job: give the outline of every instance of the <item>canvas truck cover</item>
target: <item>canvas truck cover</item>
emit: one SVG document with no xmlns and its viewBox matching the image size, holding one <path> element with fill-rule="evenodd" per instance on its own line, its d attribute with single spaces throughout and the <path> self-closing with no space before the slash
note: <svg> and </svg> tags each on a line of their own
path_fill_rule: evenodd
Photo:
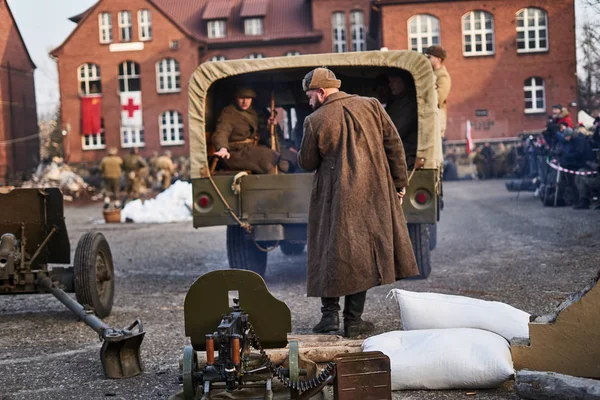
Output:
<svg viewBox="0 0 600 400">
<path fill-rule="evenodd" d="M 191 178 L 207 177 L 209 173 L 205 127 L 206 123 L 205 109 L 207 104 L 207 94 L 212 84 L 221 79 L 243 74 L 273 70 L 280 74 L 289 69 L 307 68 L 307 73 L 310 69 L 322 66 L 330 67 L 335 73 L 336 67 L 388 67 L 401 69 L 411 73 L 415 83 L 418 109 L 418 142 L 417 157 L 425 160 L 424 169 L 437 169 L 441 167 L 442 161 L 441 135 L 439 126 L 437 93 L 435 85 L 435 76 L 428 60 L 421 53 L 405 50 L 403 51 L 380 51 L 322 54 L 256 59 L 249 59 L 202 63 L 194 72 L 189 82 L 189 121 Z M 344 81 L 340 90 L 344 90 Z M 301 79 L 296 83 L 301 86 Z"/>
</svg>

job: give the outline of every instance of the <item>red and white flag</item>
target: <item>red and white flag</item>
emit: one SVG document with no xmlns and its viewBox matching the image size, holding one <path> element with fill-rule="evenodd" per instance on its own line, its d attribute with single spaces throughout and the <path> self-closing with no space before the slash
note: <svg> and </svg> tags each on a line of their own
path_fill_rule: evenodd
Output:
<svg viewBox="0 0 600 400">
<path fill-rule="evenodd" d="M 137 91 L 133 92 L 123 92 L 120 94 L 121 104 L 121 126 L 126 127 L 140 127 L 143 125 L 142 112 L 141 91 Z"/>
<path fill-rule="evenodd" d="M 466 151 L 467 155 L 470 155 L 474 148 L 473 147 L 473 141 L 471 133 L 471 124 L 470 120 L 467 120 L 466 127 Z"/>
</svg>

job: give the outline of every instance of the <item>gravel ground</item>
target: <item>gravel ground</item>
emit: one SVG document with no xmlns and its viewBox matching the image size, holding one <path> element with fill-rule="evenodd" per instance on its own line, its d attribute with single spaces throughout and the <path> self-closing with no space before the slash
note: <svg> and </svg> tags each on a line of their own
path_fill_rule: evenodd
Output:
<svg viewBox="0 0 600 400">
<path fill-rule="evenodd" d="M 178 362 L 186 342 L 183 323 L 183 301 L 187 290 L 197 277 L 211 270 L 227 268 L 224 227 L 194 230 L 191 223 L 99 225 L 93 223 L 101 217 L 100 204 L 79 206 L 67 205 L 65 213 L 73 252 L 80 236 L 89 230 L 101 230 L 109 241 L 114 258 L 117 278 L 115 306 L 106 323 L 120 328 L 141 317 L 147 332 L 141 351 L 146 370 L 142 375 L 126 381 L 104 380 L 98 355 L 101 344 L 94 333 L 49 295 L 0 296 L 0 399 L 163 399 L 180 390 Z M 600 211 L 576 211 L 569 208 L 545 208 L 527 192 L 518 197 L 505 191 L 502 181 L 452 182 L 445 184 L 446 205 L 438 231 L 438 247 L 432 254 L 433 273 L 427 281 L 404 281 L 369 291 L 364 318 L 375 322 L 377 333 L 399 329 L 400 323 L 397 306 L 385 296 L 391 288 L 464 295 L 489 300 L 498 300 L 535 314 L 548 312 L 567 295 L 583 287 L 596 274 L 600 257 Z M 305 255 L 289 257 L 277 250 L 270 254 L 266 281 L 273 294 L 287 303 L 292 312 L 294 333 L 308 333 L 319 317 L 319 299 L 305 297 Z M 466 391 L 411 391 L 394 393 L 394 399 L 449 399 L 471 397 Z M 485 399 L 516 399 L 509 381 L 500 389 L 477 392 L 475 397 Z"/>
</svg>

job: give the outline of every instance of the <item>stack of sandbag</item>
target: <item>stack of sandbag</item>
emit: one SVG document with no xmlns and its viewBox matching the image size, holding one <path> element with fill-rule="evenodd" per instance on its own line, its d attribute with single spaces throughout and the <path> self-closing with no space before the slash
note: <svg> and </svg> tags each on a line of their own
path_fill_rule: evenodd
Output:
<svg viewBox="0 0 600 400">
<path fill-rule="evenodd" d="M 391 359 L 392 390 L 425 389 L 484 389 L 497 387 L 514 375 L 514 371 L 509 342 L 514 337 L 528 337 L 529 314 L 503 303 L 475 299 L 466 297 L 431 293 L 420 293 L 395 289 L 391 291 L 400 308 L 403 331 L 390 332 L 367 339 L 363 344 L 363 351 L 381 351 Z"/>
<path fill-rule="evenodd" d="M 91 198 L 96 190 L 87 184 L 84 180 L 67 165 L 63 163 L 62 159 L 55 157 L 50 164 L 40 164 L 30 180 L 23 183 L 22 187 L 27 188 L 38 188 L 57 187 L 61 189 L 65 201 L 69 201 L 75 198 Z"/>
</svg>

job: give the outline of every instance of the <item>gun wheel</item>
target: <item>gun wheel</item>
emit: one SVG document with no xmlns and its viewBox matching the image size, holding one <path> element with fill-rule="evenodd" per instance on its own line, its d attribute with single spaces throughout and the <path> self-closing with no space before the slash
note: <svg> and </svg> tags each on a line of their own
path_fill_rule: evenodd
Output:
<svg viewBox="0 0 600 400">
<path fill-rule="evenodd" d="M 193 347 L 189 345 L 184 346 L 183 364 L 182 362 L 183 372 L 183 388 L 184 396 L 185 400 L 192 400 L 196 399 L 197 387 L 194 377 L 196 372 L 197 366 L 197 354 Z"/>
<path fill-rule="evenodd" d="M 103 318 L 109 315 L 112 309 L 114 296 L 114 268 L 110 248 L 103 234 L 98 232 L 88 232 L 81 237 L 76 248 L 74 260 L 75 289 L 77 301 L 83 305 L 92 309 L 99 318 Z"/>
</svg>

